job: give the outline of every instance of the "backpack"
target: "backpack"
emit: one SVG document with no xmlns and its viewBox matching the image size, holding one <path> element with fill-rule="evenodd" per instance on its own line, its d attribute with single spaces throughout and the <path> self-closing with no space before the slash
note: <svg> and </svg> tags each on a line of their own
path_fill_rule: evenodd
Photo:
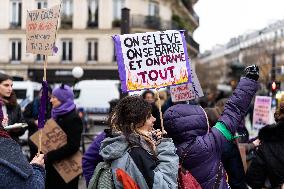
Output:
<svg viewBox="0 0 284 189">
<path fill-rule="evenodd" d="M 183 162 L 183 161 L 187 155 L 187 152 L 184 152 L 180 158 L 180 162 L 178 172 L 178 189 L 202 189 L 200 185 L 197 181 L 188 170 L 187 170 L 182 166 Z M 186 148 L 190 146 L 188 145 L 192 145 L 190 144 L 192 143 L 188 144 Z"/>
<path fill-rule="evenodd" d="M 110 163 L 104 162 L 100 162 L 96 167 L 93 175 L 88 186 L 88 189 L 114 189 L 114 184 L 112 172 Z"/>
<path fill-rule="evenodd" d="M 188 170 L 184 169 L 180 163 L 178 173 L 178 189 L 202 189 L 200 185 L 196 180 L 191 174 Z"/>
</svg>

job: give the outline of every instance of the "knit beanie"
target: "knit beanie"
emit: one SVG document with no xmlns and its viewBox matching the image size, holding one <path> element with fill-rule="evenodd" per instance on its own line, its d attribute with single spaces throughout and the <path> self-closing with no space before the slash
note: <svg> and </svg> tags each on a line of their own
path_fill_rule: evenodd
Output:
<svg viewBox="0 0 284 189">
<path fill-rule="evenodd" d="M 73 101 L 74 99 L 74 94 L 72 89 L 68 85 L 63 84 L 58 88 L 56 88 L 52 91 L 52 95 L 56 97 L 59 101 L 63 103 L 69 101 L 69 100 Z"/>
</svg>

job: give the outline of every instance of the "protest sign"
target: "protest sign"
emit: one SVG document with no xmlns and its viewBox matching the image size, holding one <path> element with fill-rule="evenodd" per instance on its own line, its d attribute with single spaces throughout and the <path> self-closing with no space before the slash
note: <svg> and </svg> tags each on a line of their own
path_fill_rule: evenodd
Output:
<svg viewBox="0 0 284 189">
<path fill-rule="evenodd" d="M 173 102 L 183 101 L 187 101 L 190 100 L 195 99 L 195 94 L 192 85 L 192 83 L 185 83 L 187 84 L 183 84 L 175 86 L 171 86 L 170 89 L 171 98 Z"/>
<path fill-rule="evenodd" d="M 46 123 L 44 128 L 41 129 L 34 134 L 30 137 L 31 140 L 38 148 L 39 144 L 39 136 L 41 130 L 42 132 L 42 152 L 45 154 L 49 152 L 50 151 L 55 150 L 63 146 L 67 143 L 67 137 L 63 130 L 61 129 L 53 119 L 49 119 Z M 54 163 L 53 165 L 60 175 L 64 180 L 67 184 L 69 182 L 82 173 L 82 166 L 81 162 L 82 158 L 82 155 L 79 151 L 68 158 L 67 158 L 61 161 Z"/>
<path fill-rule="evenodd" d="M 193 99 L 204 96 L 203 92 L 196 74 L 194 69 L 191 66 L 191 79 L 192 83 L 188 83 L 179 85 L 173 86 L 170 87 L 170 91 L 171 97 L 173 102 L 184 101 L 192 100 Z"/>
<path fill-rule="evenodd" d="M 257 129 L 259 129 L 266 125 L 270 123 L 271 102 L 271 97 L 263 96 L 256 96 L 255 100 L 253 116 L 253 127 Z"/>
<path fill-rule="evenodd" d="M 247 171 L 248 166 L 247 161 L 246 148 L 246 144 L 239 143 L 238 146 L 242 161 L 245 172 Z"/>
<path fill-rule="evenodd" d="M 195 68 L 194 69 L 192 65 L 191 67 L 191 74 L 192 88 L 196 96 L 197 97 L 195 98 L 204 96 L 204 94 L 199 81 L 196 73 Z"/>
<path fill-rule="evenodd" d="M 26 52 L 29 53 L 47 55 L 53 55 L 53 50 L 55 42 L 56 36 L 57 27 L 58 23 L 58 19 L 60 15 L 60 6 L 58 5 L 48 9 L 41 9 L 29 11 L 27 12 L 26 25 Z"/>
<path fill-rule="evenodd" d="M 169 30 L 165 31 L 151 32 L 133 34 L 117 35 L 113 36 L 115 44 L 116 54 L 118 65 L 119 74 L 121 82 L 121 88 L 123 92 L 139 90 L 143 89 L 156 88 L 180 84 L 190 82 L 191 79 L 190 74 L 190 68 L 185 40 L 183 31 Z"/>
</svg>

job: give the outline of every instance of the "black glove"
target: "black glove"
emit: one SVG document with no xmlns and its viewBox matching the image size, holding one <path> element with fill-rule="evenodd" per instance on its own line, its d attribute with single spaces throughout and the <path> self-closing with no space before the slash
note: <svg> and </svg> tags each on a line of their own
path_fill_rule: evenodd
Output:
<svg viewBox="0 0 284 189">
<path fill-rule="evenodd" d="M 256 81 L 258 80 L 259 76 L 259 69 L 257 65 L 252 65 L 245 68 L 245 77 L 252 79 Z"/>
</svg>

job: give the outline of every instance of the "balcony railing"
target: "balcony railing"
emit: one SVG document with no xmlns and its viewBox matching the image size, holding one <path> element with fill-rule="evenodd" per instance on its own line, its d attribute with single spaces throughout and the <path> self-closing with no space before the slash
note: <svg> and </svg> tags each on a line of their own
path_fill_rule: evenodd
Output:
<svg viewBox="0 0 284 189">
<path fill-rule="evenodd" d="M 198 24 L 199 22 L 199 16 L 195 13 L 196 12 L 192 10 L 191 14 L 192 12 L 192 15 L 197 22 Z"/>
<path fill-rule="evenodd" d="M 190 43 L 188 44 L 199 52 L 199 44 L 189 35 L 185 32 L 185 36 L 187 43 Z"/>
<path fill-rule="evenodd" d="M 93 28 L 98 27 L 98 22 L 96 21 L 88 21 L 87 24 L 88 28 Z"/>
<path fill-rule="evenodd" d="M 198 24 L 199 22 L 199 17 L 195 12 L 192 7 L 192 3 L 191 0 L 181 0 L 183 4 L 193 17 L 196 21 Z"/>
<path fill-rule="evenodd" d="M 66 29 L 71 29 L 73 25 L 73 17 L 72 16 L 62 15 L 61 22 L 61 28 Z"/>
<path fill-rule="evenodd" d="M 191 0 L 181 0 L 181 1 L 186 8 L 189 9 L 190 9 L 191 5 L 192 7 Z"/>
<path fill-rule="evenodd" d="M 14 29 L 15 28 L 20 28 L 21 26 L 21 22 L 10 22 L 10 28 Z"/>
<path fill-rule="evenodd" d="M 144 28 L 158 30 L 163 30 L 172 29 L 172 25 L 171 21 L 165 21 L 160 18 L 161 17 L 153 16 L 147 16 L 137 15 L 133 15 L 131 16 L 130 27 L 139 28 Z"/>
<path fill-rule="evenodd" d="M 120 27 L 121 25 L 121 19 L 116 19 L 112 21 L 112 27 L 116 28 L 114 27 Z"/>
</svg>

